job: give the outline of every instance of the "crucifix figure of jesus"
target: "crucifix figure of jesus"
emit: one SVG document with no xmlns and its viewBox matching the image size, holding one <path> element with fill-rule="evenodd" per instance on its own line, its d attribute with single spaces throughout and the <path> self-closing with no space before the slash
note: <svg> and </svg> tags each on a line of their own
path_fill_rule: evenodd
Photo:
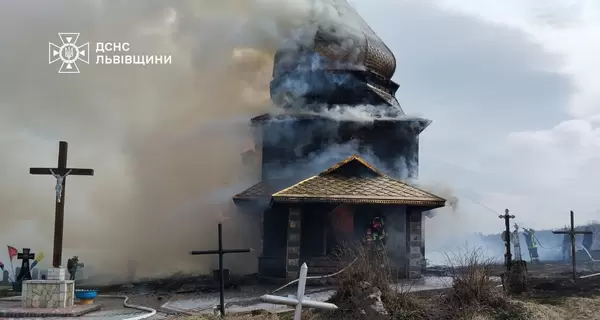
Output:
<svg viewBox="0 0 600 320">
<path fill-rule="evenodd" d="M 563 231 L 552 231 L 553 234 L 560 234 L 569 235 L 571 242 L 571 254 L 572 270 L 572 274 L 573 280 L 575 283 L 577 277 L 576 272 L 576 253 L 575 238 L 577 234 L 593 234 L 589 231 L 575 231 L 574 220 L 574 212 L 570 210 L 570 229 Z"/>
<path fill-rule="evenodd" d="M 56 180 L 55 190 L 56 194 L 56 200 L 59 204 L 61 202 L 61 198 L 62 194 L 64 179 L 70 174 L 72 170 L 70 170 L 63 175 L 56 173 L 51 169 L 49 169 L 49 170 L 52 175 Z"/>
<path fill-rule="evenodd" d="M 66 177 L 69 175 L 77 175 L 94 176 L 94 169 L 67 168 L 67 159 L 68 143 L 64 141 L 60 141 L 59 144 L 58 163 L 56 168 L 30 168 L 30 174 L 35 175 L 52 175 L 56 180 L 55 191 L 56 195 L 55 202 L 55 222 L 54 233 L 53 256 L 53 265 L 56 269 L 61 266 L 62 254 L 63 230 L 64 226 L 64 203 L 65 197 Z"/>
</svg>

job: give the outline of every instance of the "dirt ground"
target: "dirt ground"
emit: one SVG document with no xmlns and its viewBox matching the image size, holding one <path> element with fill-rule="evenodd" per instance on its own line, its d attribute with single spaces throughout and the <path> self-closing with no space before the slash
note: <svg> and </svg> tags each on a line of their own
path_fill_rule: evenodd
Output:
<svg viewBox="0 0 600 320">
<path fill-rule="evenodd" d="M 527 313 L 521 319 L 544 320 L 563 320 L 568 319 L 579 320 L 600 319 L 600 277 L 574 283 L 569 279 L 532 278 L 532 288 L 531 292 L 511 298 L 515 304 L 520 304 Z M 292 320 L 292 313 L 276 314 L 265 313 L 258 314 L 234 315 L 225 317 L 230 320 Z M 212 320 L 217 319 L 209 316 L 201 317 L 191 317 L 183 316 L 173 318 L 168 320 Z M 470 318 L 474 320 L 501 319 L 514 319 L 510 317 L 493 317 L 488 314 Z M 302 320 L 325 319 L 305 312 Z M 439 290 L 432 294 L 442 294 Z M 421 292 L 420 297 L 425 295 Z"/>
<path fill-rule="evenodd" d="M 532 288 L 530 292 L 518 297 L 514 297 L 515 300 L 522 301 L 525 305 L 527 309 L 531 311 L 532 315 L 531 319 L 549 319 L 553 320 L 572 319 L 600 319 L 600 276 L 584 279 L 580 279 L 574 282 L 568 277 L 555 278 L 547 277 L 535 277 L 531 279 Z"/>
<path fill-rule="evenodd" d="M 538 265 L 527 265 L 530 276 L 530 288 L 529 292 L 509 298 L 510 303 L 519 306 L 522 310 L 522 315 L 517 316 L 500 313 L 494 315 L 494 312 L 471 316 L 467 319 L 479 320 L 496 319 L 530 319 L 534 320 L 595 319 L 600 319 L 600 276 L 580 279 L 573 283 L 571 265 L 567 263 L 542 263 Z M 229 316 L 225 319 L 238 320 L 289 320 L 293 317 L 290 313 L 275 315 L 277 314 L 263 313 Z M 450 288 L 413 294 L 424 301 L 431 301 L 449 293 Z M 583 263 L 578 266 L 577 276 L 600 272 L 600 264 L 588 263 Z M 181 317 L 173 319 L 182 320 L 213 320 L 209 317 Z M 302 317 L 307 320 L 326 319 L 307 312 Z M 497 271 L 501 271 L 503 266 L 498 266 Z M 436 319 L 435 315 L 430 317 L 432 319 Z"/>
<path fill-rule="evenodd" d="M 572 269 L 570 263 L 556 262 L 543 262 L 539 264 L 528 264 L 531 287 L 530 291 L 518 296 L 513 296 L 509 298 L 512 304 L 519 305 L 523 311 L 523 315 L 516 318 L 512 315 L 487 313 L 484 315 L 467 318 L 480 320 L 493 319 L 529 319 L 552 320 L 575 319 L 600 319 L 600 276 L 580 279 L 574 283 L 572 279 Z M 132 303 L 157 308 L 169 300 L 216 289 L 206 285 L 205 281 L 185 279 L 178 281 L 172 280 L 159 283 L 151 283 L 116 289 L 112 287 L 101 291 L 118 291 L 129 295 Z M 250 314 L 228 316 L 224 319 L 237 320 L 292 320 L 292 313 L 273 314 L 266 312 L 257 312 Z M 412 294 L 426 304 L 431 303 L 448 293 L 448 289 L 416 293 Z M 577 267 L 577 276 L 586 275 L 600 272 L 600 263 L 580 263 Z M 211 316 L 195 317 L 181 316 L 169 318 L 172 320 L 214 320 Z M 324 320 L 330 318 L 305 312 L 302 320 Z M 503 266 L 496 266 L 492 273 L 498 275 L 502 273 Z M 242 285 L 248 285 L 260 287 L 251 281 Z M 435 315 L 427 319 L 438 319 Z"/>
<path fill-rule="evenodd" d="M 530 276 L 531 288 L 530 292 L 512 298 L 523 303 L 527 310 L 531 312 L 530 319 L 549 319 L 553 320 L 572 319 L 600 319 L 600 276 L 579 279 L 583 275 L 588 275 L 600 272 L 600 263 L 587 262 L 578 264 L 576 270 L 577 280 L 573 281 L 571 264 L 566 262 L 562 263 L 542 263 L 538 265 L 527 265 Z"/>
</svg>

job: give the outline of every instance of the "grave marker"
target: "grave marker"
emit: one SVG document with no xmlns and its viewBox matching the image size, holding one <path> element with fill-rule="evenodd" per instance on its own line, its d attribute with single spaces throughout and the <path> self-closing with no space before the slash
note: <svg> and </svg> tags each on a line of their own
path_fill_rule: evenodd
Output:
<svg viewBox="0 0 600 320">
<path fill-rule="evenodd" d="M 64 141 L 60 141 L 59 144 L 58 163 L 56 168 L 30 168 L 30 174 L 35 175 L 52 175 L 56 180 L 55 190 L 56 194 L 55 205 L 55 221 L 54 234 L 53 257 L 53 267 L 57 268 L 61 266 L 64 220 L 64 206 L 66 183 L 66 177 L 69 175 L 77 175 L 94 176 L 94 169 L 67 168 L 67 159 L 68 143 Z"/>
<path fill-rule="evenodd" d="M 10 278 L 8 270 L 3 270 L 2 275 L 3 273 L 3 277 L 1 282 L 0 283 L 3 285 L 8 285 L 13 281 Z"/>
<path fill-rule="evenodd" d="M 572 269 L 572 273 L 573 281 L 575 282 L 577 277 L 576 272 L 576 257 L 575 236 L 578 234 L 592 234 L 592 231 L 575 231 L 574 220 L 574 213 L 571 209 L 570 214 L 570 229 L 563 231 L 552 231 L 553 234 L 558 234 L 569 235 L 571 242 L 571 255 Z"/>
<path fill-rule="evenodd" d="M 505 242 L 506 247 L 505 260 L 506 270 L 510 270 L 512 265 L 511 242 L 510 223 L 510 219 L 514 219 L 516 217 L 513 215 L 509 215 L 509 210 L 505 208 L 505 214 L 503 215 L 499 215 L 499 218 L 504 219 L 505 223 L 505 230 L 502 234 L 502 237 Z"/>
<path fill-rule="evenodd" d="M 30 248 L 23 248 L 23 252 L 22 253 L 18 253 L 17 259 L 22 260 L 22 264 L 17 277 L 17 283 L 21 283 L 26 280 L 32 280 L 32 278 L 30 270 L 30 265 L 29 261 L 31 258 L 31 260 L 35 259 L 35 254 L 30 252 Z"/>
<path fill-rule="evenodd" d="M 223 258 L 224 254 L 231 253 L 248 253 L 253 251 L 253 249 L 223 249 L 222 238 L 222 223 L 218 223 L 218 250 L 192 251 L 191 250 L 190 255 L 209 255 L 218 254 L 219 256 L 220 290 L 220 310 L 221 316 L 225 316 L 224 288 L 224 281 Z"/>
<path fill-rule="evenodd" d="M 299 276 L 297 293 L 296 297 L 285 297 L 270 295 L 263 295 L 260 299 L 265 302 L 276 304 L 282 304 L 295 307 L 294 320 L 300 320 L 303 306 L 310 308 L 329 310 L 335 310 L 339 308 L 335 304 L 305 299 L 304 295 L 307 277 L 307 266 L 305 262 L 301 267 Z"/>
</svg>

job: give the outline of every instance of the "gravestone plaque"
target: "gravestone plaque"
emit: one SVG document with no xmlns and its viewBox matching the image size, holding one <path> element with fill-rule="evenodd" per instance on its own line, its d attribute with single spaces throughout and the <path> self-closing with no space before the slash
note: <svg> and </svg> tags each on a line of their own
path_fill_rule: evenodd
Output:
<svg viewBox="0 0 600 320">
<path fill-rule="evenodd" d="M 1 283 L 4 285 L 6 285 L 10 283 L 9 274 L 8 270 L 4 270 L 3 273 L 3 277 Z"/>
<path fill-rule="evenodd" d="M 32 277 L 30 269 L 30 261 L 31 259 L 35 259 L 35 254 L 30 252 L 30 248 L 24 248 L 22 253 L 18 253 L 17 259 L 18 259 L 22 260 L 22 264 L 17 277 L 17 282 L 21 283 L 24 281 L 28 280 L 32 280 Z"/>
</svg>

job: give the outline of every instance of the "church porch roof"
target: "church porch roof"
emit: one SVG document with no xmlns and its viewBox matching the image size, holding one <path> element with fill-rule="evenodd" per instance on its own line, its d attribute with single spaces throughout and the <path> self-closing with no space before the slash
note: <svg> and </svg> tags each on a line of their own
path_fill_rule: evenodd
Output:
<svg viewBox="0 0 600 320">
<path fill-rule="evenodd" d="M 265 200 L 269 201 L 273 193 L 277 191 L 277 189 L 275 189 L 266 182 L 260 181 L 242 192 L 234 196 L 233 199 L 235 202 L 247 200 L 247 201 L 258 200 Z"/>
<path fill-rule="evenodd" d="M 260 182 L 234 197 L 234 201 L 249 200 L 271 199 L 276 202 L 291 203 L 323 202 L 334 203 L 407 205 L 426 207 L 431 209 L 445 206 L 445 199 L 389 176 L 381 172 L 358 156 L 351 156 L 318 174 L 279 191 L 275 190 L 268 182 Z"/>
<path fill-rule="evenodd" d="M 384 174 L 357 156 L 352 156 L 317 175 L 309 178 L 273 194 L 273 200 L 277 202 L 322 202 L 380 204 L 398 204 L 436 208 L 445 206 L 445 199 Z M 354 166 L 353 170 L 347 170 L 350 166 Z"/>
</svg>

